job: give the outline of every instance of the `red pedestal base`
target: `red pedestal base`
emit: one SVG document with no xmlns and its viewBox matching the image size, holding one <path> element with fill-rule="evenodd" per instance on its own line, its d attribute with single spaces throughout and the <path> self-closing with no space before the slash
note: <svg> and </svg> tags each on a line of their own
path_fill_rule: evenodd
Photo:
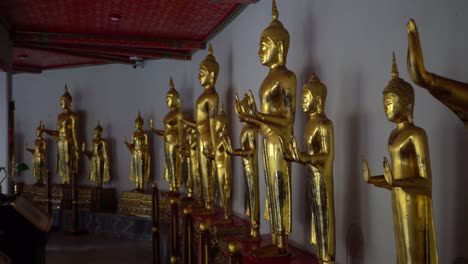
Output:
<svg viewBox="0 0 468 264">
<path fill-rule="evenodd" d="M 220 244 L 220 250 L 225 257 L 228 258 L 228 252 L 227 245 L 231 242 L 236 242 L 241 244 L 242 250 L 242 259 L 244 264 L 298 264 L 302 263 L 313 264 L 319 264 L 319 261 L 317 257 L 309 253 L 303 251 L 293 246 L 289 245 L 288 254 L 278 254 L 275 246 L 271 244 L 271 239 L 270 235 L 262 235 L 259 240 L 256 241 L 244 236 L 237 236 L 225 238 Z M 270 255 L 264 254 L 261 256 L 254 256 L 253 252 L 259 249 L 264 252 L 272 251 Z"/>
</svg>

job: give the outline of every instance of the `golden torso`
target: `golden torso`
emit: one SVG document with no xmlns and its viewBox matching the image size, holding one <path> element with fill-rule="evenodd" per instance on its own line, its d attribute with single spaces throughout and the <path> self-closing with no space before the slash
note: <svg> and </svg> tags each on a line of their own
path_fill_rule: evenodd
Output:
<svg viewBox="0 0 468 264">
<path fill-rule="evenodd" d="M 181 123 L 178 117 L 182 114 L 181 113 L 179 109 L 169 111 L 163 120 L 163 122 L 165 127 L 164 132 L 164 139 L 165 143 L 174 144 L 174 145 L 178 145 L 182 142 L 180 142 L 179 129 L 182 124 Z"/>
<path fill-rule="evenodd" d="M 70 139 L 75 136 L 76 136 L 76 128 L 74 127 L 76 123 L 77 119 L 77 118 L 76 114 L 70 111 L 66 112 L 63 112 L 59 114 L 57 122 L 57 129 L 60 138 L 66 138 Z"/>
<path fill-rule="evenodd" d="M 210 119 L 210 115 L 217 115 L 218 111 L 219 100 L 217 92 L 214 88 L 209 88 L 204 90 L 204 91 L 198 98 L 196 104 L 196 121 L 198 134 L 200 138 L 203 142 L 206 141 L 211 141 Z"/>
<path fill-rule="evenodd" d="M 296 88 L 296 78 L 293 72 L 289 71 L 285 66 L 278 66 L 277 68 L 271 69 L 261 86 L 259 92 L 259 96 L 261 104 L 261 112 L 265 114 L 276 116 L 290 116 L 281 126 L 263 125 L 261 127 L 261 132 L 264 137 L 267 137 L 276 134 L 285 138 L 289 138 L 289 135 L 292 135 L 294 121 Z M 275 84 L 279 82 L 279 87 L 275 88 Z"/>
</svg>

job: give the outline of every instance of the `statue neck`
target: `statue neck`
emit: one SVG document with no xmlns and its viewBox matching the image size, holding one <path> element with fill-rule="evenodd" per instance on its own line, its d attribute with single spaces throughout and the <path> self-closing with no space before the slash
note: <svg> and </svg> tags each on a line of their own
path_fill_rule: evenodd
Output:
<svg viewBox="0 0 468 264">
<path fill-rule="evenodd" d="M 324 117 L 326 115 L 323 112 L 323 110 L 315 110 L 317 111 L 313 111 L 309 114 L 309 118 L 312 119 L 310 120 L 317 119 Z"/>
<path fill-rule="evenodd" d="M 412 122 L 411 122 L 407 120 L 397 123 L 397 129 L 400 130 L 404 129 L 412 125 Z"/>
<path fill-rule="evenodd" d="M 206 92 L 206 90 L 214 89 L 214 84 L 208 84 L 204 86 Z"/>
</svg>

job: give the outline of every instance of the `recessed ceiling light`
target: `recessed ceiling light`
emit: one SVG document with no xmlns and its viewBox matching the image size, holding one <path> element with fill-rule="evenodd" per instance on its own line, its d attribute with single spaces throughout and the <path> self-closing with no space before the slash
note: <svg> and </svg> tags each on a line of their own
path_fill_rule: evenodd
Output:
<svg viewBox="0 0 468 264">
<path fill-rule="evenodd" d="M 120 20 L 120 16 L 116 15 L 111 15 L 110 18 L 111 21 L 114 22 L 118 22 Z"/>
<path fill-rule="evenodd" d="M 24 60 L 28 58 L 28 55 L 22 54 L 24 55 L 19 55 L 19 59 Z"/>
</svg>

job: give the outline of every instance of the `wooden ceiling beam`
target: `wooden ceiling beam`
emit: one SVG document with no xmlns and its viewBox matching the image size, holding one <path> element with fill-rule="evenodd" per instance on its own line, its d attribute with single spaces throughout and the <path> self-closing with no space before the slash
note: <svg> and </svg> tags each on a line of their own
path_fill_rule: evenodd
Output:
<svg viewBox="0 0 468 264">
<path fill-rule="evenodd" d="M 128 58 L 133 56 L 137 57 L 153 59 L 168 58 L 182 60 L 191 60 L 191 55 L 187 52 L 171 51 L 148 49 L 134 48 L 130 47 L 110 46 L 81 45 L 65 44 L 54 44 L 27 42 L 14 42 L 14 46 L 21 47 L 27 47 L 34 48 L 38 46 L 41 47 L 59 48 L 65 50 L 90 52 L 111 55 L 123 56 Z"/>
<path fill-rule="evenodd" d="M 83 51 L 71 50 L 63 48 L 55 47 L 51 47 L 46 45 L 42 45 L 36 44 L 38 45 L 17 45 L 16 47 L 22 48 L 26 48 L 42 50 L 52 52 L 60 53 L 75 56 L 86 57 L 88 58 L 104 60 L 112 62 L 116 62 L 126 64 L 134 64 L 134 61 L 131 60 L 126 57 L 112 55 L 108 55 L 99 53 Z"/>
<path fill-rule="evenodd" d="M 195 41 L 171 39 L 149 38 L 123 36 L 110 36 L 100 35 L 78 34 L 58 33 L 44 32 L 37 32 L 17 31 L 13 33 L 13 40 L 20 42 L 38 42 L 42 43 L 46 42 L 50 44 L 73 44 L 98 45 L 109 45 L 125 47 L 145 48 L 156 49 L 183 49 L 181 50 L 206 49 L 206 44 L 202 41 Z"/>
<path fill-rule="evenodd" d="M 40 68 L 28 66 L 17 65 L 13 65 L 13 73 L 29 73 L 38 74 L 42 73 L 42 69 Z"/>
</svg>

